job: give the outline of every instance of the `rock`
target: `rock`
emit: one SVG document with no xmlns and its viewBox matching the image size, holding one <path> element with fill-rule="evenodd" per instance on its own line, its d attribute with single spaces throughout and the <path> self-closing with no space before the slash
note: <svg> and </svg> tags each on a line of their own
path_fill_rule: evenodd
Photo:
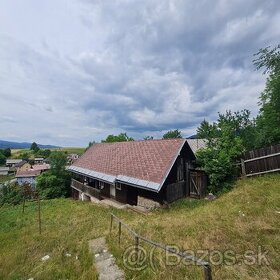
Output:
<svg viewBox="0 0 280 280">
<path fill-rule="evenodd" d="M 213 193 L 209 193 L 205 198 L 207 200 L 211 201 L 216 199 L 216 197 L 217 196 L 213 195 Z"/>
<path fill-rule="evenodd" d="M 47 255 L 43 257 L 42 256 L 41 260 L 44 261 L 48 260 L 50 257 L 51 256 Z"/>
</svg>

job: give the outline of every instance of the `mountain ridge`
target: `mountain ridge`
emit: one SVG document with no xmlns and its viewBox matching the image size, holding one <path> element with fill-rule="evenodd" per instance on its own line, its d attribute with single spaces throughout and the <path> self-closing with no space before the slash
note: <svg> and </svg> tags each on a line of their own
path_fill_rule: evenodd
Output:
<svg viewBox="0 0 280 280">
<path fill-rule="evenodd" d="M 30 148 L 30 147 L 32 143 L 26 142 L 16 142 L 12 141 L 0 140 L 0 149 L 10 148 L 11 149 L 25 149 Z M 59 148 L 59 146 L 51 145 L 38 144 L 39 148 L 45 149 L 54 148 Z"/>
</svg>

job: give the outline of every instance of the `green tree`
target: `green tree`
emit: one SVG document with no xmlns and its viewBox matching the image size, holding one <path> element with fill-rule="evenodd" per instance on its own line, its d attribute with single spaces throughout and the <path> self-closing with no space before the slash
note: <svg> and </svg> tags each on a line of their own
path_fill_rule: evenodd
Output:
<svg viewBox="0 0 280 280">
<path fill-rule="evenodd" d="M 4 154 L 0 151 L 0 165 L 1 165 L 5 164 L 6 160 L 6 158 Z"/>
<path fill-rule="evenodd" d="M 211 124 L 204 120 L 198 129 L 197 128 L 198 137 L 207 139 L 207 148 L 197 152 L 197 158 L 198 162 L 209 176 L 210 184 L 210 191 L 217 193 L 218 192 L 229 188 L 232 180 L 236 177 L 238 173 L 237 162 L 244 151 L 254 145 L 255 125 L 255 121 L 250 119 L 250 113 L 247 109 L 242 111 L 233 113 L 229 110 L 224 114 L 219 114 L 218 121 Z"/>
<path fill-rule="evenodd" d="M 166 132 L 163 136 L 162 139 L 167 139 L 178 138 L 182 138 L 181 131 L 180 131 L 177 129 L 173 130 L 171 130 Z"/>
<path fill-rule="evenodd" d="M 258 57 L 253 61 L 257 69 L 264 69 L 264 74 L 268 74 L 264 91 L 261 94 L 259 101 L 260 108 L 260 112 L 258 116 L 256 121 L 258 130 L 258 146 L 263 146 L 272 144 L 280 142 L 280 75 L 280 44 L 276 48 L 272 48 L 268 47 L 260 50 L 254 55 Z"/>
<path fill-rule="evenodd" d="M 50 156 L 51 152 L 51 150 L 49 149 L 40 149 L 37 153 L 36 151 L 36 156 L 40 156 L 46 158 L 48 158 Z"/>
<path fill-rule="evenodd" d="M 85 150 L 88 150 L 92 145 L 96 143 L 95 141 L 90 141 L 88 145 Z"/>
<path fill-rule="evenodd" d="M 49 159 L 50 165 L 50 169 L 52 174 L 57 175 L 64 174 L 66 165 L 67 163 L 67 155 L 63 152 L 59 151 L 55 151 L 53 152 L 52 152 Z"/>
<path fill-rule="evenodd" d="M 40 149 L 36 142 L 33 142 L 30 147 L 30 150 L 33 150 L 34 152 L 38 152 Z"/>
<path fill-rule="evenodd" d="M 3 155 L 4 153 L 5 157 L 10 157 L 11 155 L 11 149 L 9 148 L 7 148 L 3 150 Z"/>
<path fill-rule="evenodd" d="M 70 175 L 66 173 L 62 174 L 59 176 L 55 175 L 50 172 L 45 172 L 38 176 L 36 182 L 36 187 L 40 192 L 41 196 L 44 198 L 51 199 L 59 197 L 65 197 L 69 196 L 70 186 Z"/>
<path fill-rule="evenodd" d="M 71 177 L 69 173 L 66 169 L 67 157 L 65 153 L 60 151 L 53 151 L 49 159 L 50 161 L 50 167 L 51 165 L 50 171 L 44 173 L 37 177 L 36 182 L 36 186 L 40 192 L 42 196 L 49 199 L 59 197 L 64 197 L 70 195 L 70 185 Z"/>
<path fill-rule="evenodd" d="M 30 156 L 28 152 L 23 152 L 20 154 L 20 158 L 26 161 L 29 161 L 29 158 Z"/>
<path fill-rule="evenodd" d="M 106 139 L 101 141 L 103 143 L 122 142 L 129 141 L 133 141 L 135 140 L 131 137 L 130 137 L 125 133 L 121 133 L 118 135 L 108 135 Z"/>
</svg>

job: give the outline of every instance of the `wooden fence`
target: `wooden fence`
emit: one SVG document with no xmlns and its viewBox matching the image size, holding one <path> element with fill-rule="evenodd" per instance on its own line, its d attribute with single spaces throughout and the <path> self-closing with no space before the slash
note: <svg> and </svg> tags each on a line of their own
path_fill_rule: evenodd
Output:
<svg viewBox="0 0 280 280">
<path fill-rule="evenodd" d="M 254 150 L 246 152 L 243 159 L 241 159 L 241 171 L 243 176 L 247 176 L 247 177 L 269 173 L 280 171 L 280 144 L 279 144 L 272 146 Z"/>
<path fill-rule="evenodd" d="M 203 267 L 204 271 L 204 280 L 212 280 L 211 266 L 208 262 L 200 260 L 192 255 L 184 253 L 185 252 L 178 252 L 174 249 L 170 247 L 153 241 L 141 236 L 133 230 L 120 219 L 112 213 L 111 212 L 110 229 L 109 231 L 111 235 L 111 233 L 113 225 L 113 221 L 114 221 L 119 224 L 118 225 L 118 243 L 120 247 L 121 239 L 121 235 L 122 227 L 123 227 L 133 236 L 134 240 L 135 252 L 138 253 L 139 249 L 139 244 L 140 240 L 148 244 L 159 248 L 165 251 L 178 256 L 185 260 L 192 261 L 195 265 Z"/>
</svg>

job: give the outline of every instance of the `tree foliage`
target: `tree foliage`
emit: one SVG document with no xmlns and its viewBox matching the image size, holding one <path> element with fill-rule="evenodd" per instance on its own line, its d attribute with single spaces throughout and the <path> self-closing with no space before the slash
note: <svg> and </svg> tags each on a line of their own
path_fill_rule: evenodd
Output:
<svg viewBox="0 0 280 280">
<path fill-rule="evenodd" d="M 68 171 L 65 169 L 67 161 L 66 153 L 59 151 L 55 151 L 51 153 L 50 160 L 50 167 L 51 165 L 50 171 L 44 173 L 37 177 L 36 186 L 41 193 L 42 197 L 52 199 L 50 198 L 63 197 L 68 196 L 70 191 L 70 183 L 71 177 Z"/>
<path fill-rule="evenodd" d="M 60 174 L 60 176 L 55 175 L 50 172 L 45 172 L 40 175 L 37 179 L 36 186 L 40 192 L 40 193 L 43 198 L 51 199 L 59 197 L 66 197 L 69 195 L 70 183 L 70 175 L 65 172 L 64 174 Z"/>
<path fill-rule="evenodd" d="M 207 148 L 197 152 L 198 163 L 202 165 L 205 171 L 209 175 L 210 185 L 210 190 L 217 193 L 230 186 L 229 182 L 237 175 L 237 160 L 245 150 L 251 146 L 254 139 L 255 124 L 254 121 L 250 120 L 250 113 L 247 109 L 242 111 L 233 113 L 229 110 L 224 114 L 219 114 L 217 122 L 211 123 L 204 120 L 201 124 L 197 131 L 199 137 L 207 140 Z"/>
<path fill-rule="evenodd" d="M 48 158 L 51 154 L 51 150 L 49 149 L 40 149 L 40 150 L 36 152 L 36 156 L 40 156 L 46 158 Z"/>
<path fill-rule="evenodd" d="M 7 203 L 8 204 L 16 205 L 22 202 L 24 197 L 23 196 L 22 187 L 15 184 L 6 184 L 0 187 L 0 206 L 3 204 Z"/>
<path fill-rule="evenodd" d="M 87 150 L 93 145 L 97 142 L 94 141 L 90 141 L 88 145 L 85 150 Z"/>
<path fill-rule="evenodd" d="M 180 131 L 177 129 L 173 130 L 171 130 L 166 132 L 163 136 L 162 139 L 169 139 L 178 138 L 182 138 L 181 131 Z"/>
<path fill-rule="evenodd" d="M 6 160 L 6 156 L 4 155 L 2 151 L 0 151 L 0 165 L 1 165 L 5 164 Z"/>
<path fill-rule="evenodd" d="M 101 141 L 103 143 L 122 142 L 129 141 L 133 141 L 135 140 L 131 137 L 130 137 L 125 133 L 121 133 L 118 135 L 108 135 L 106 139 Z"/>
<path fill-rule="evenodd" d="M 33 142 L 30 147 L 30 150 L 33 150 L 34 152 L 38 152 L 40 149 L 36 142 Z"/>
<path fill-rule="evenodd" d="M 268 77 L 266 81 L 266 85 L 264 90 L 261 94 L 259 101 L 260 109 L 260 113 L 257 118 L 258 138 L 257 136 L 258 141 L 257 146 L 264 146 L 280 142 L 280 45 L 272 49 L 269 47 L 262 49 L 254 56 L 258 57 L 253 61 L 257 69 L 264 69 L 264 74 L 268 74 Z"/>
<path fill-rule="evenodd" d="M 49 159 L 50 165 L 50 169 L 52 174 L 57 175 L 64 174 L 66 165 L 67 163 L 67 157 L 65 153 L 60 151 L 55 151 L 53 152 L 52 152 Z"/>
<path fill-rule="evenodd" d="M 3 152 L 4 156 L 8 158 L 9 157 L 11 156 L 11 149 L 9 148 L 7 148 L 3 150 Z"/>
</svg>

